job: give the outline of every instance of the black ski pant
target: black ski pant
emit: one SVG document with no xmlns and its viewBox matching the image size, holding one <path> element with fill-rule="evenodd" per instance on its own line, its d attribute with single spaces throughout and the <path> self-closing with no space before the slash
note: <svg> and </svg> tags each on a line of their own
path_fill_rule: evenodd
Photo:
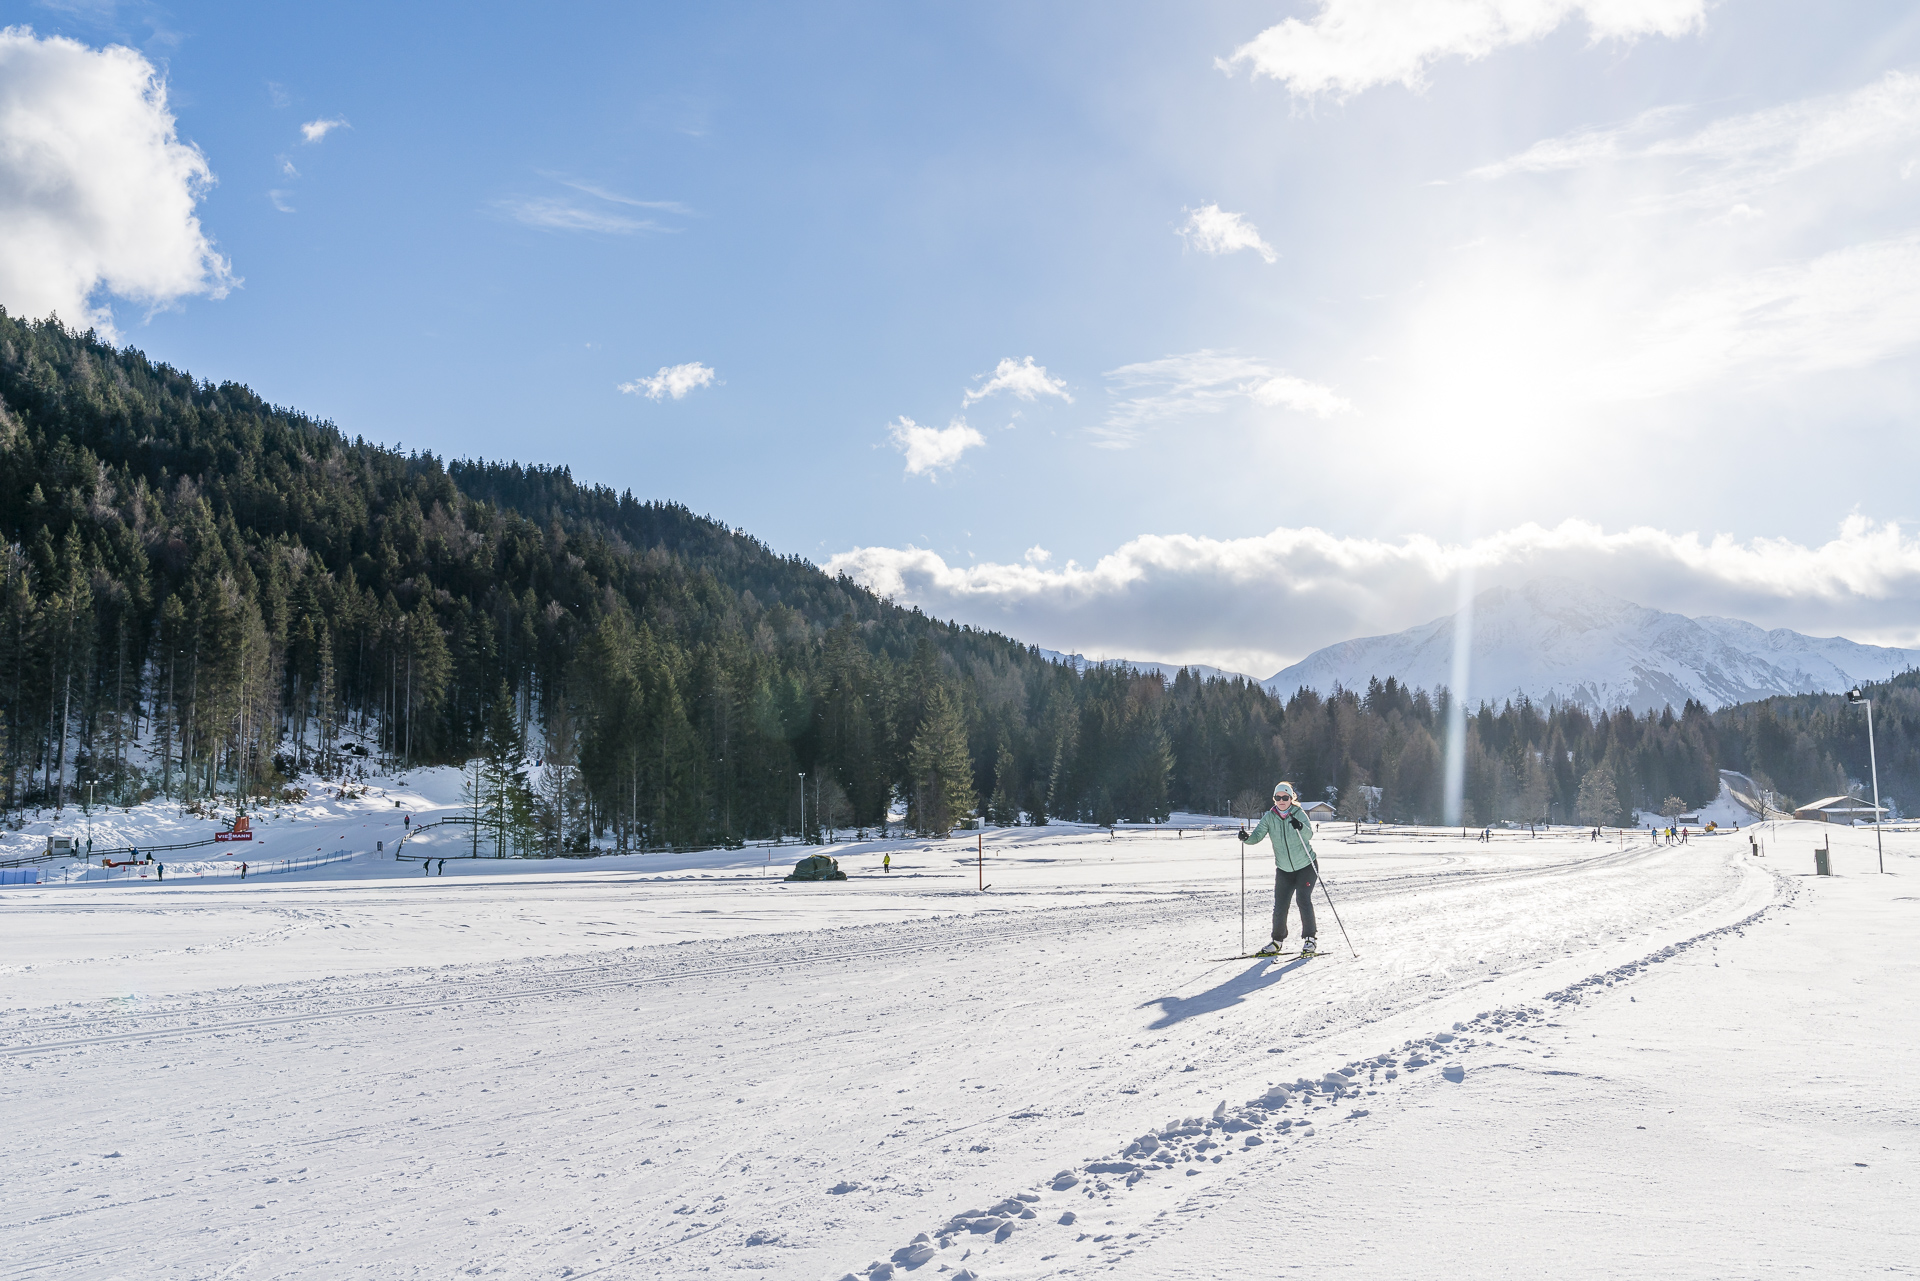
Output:
<svg viewBox="0 0 1920 1281">
<path fill-rule="evenodd" d="M 1303 938 L 1318 938 L 1311 894 L 1315 883 L 1314 865 L 1310 864 L 1296 871 L 1276 870 L 1272 933 L 1271 938 L 1284 941 L 1287 936 L 1288 907 L 1290 898 L 1297 899 L 1302 934 Z"/>
</svg>

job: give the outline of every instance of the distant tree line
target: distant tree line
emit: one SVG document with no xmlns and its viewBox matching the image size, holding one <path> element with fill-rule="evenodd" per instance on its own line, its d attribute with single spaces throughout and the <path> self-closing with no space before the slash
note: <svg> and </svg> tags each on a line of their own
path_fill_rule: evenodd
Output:
<svg viewBox="0 0 1920 1281">
<path fill-rule="evenodd" d="M 913 830 L 939 833 L 964 822 L 1153 821 L 1176 809 L 1258 809 L 1281 776 L 1355 811 L 1411 822 L 1439 820 L 1446 692 L 1408 691 L 1390 679 L 1324 698 L 1304 690 L 1283 703 L 1252 682 L 1061 665 L 1002 635 L 928 618 L 677 505 L 575 483 L 566 469 L 439 459 L 380 448 L 229 383 L 216 386 L 51 322 L 23 323 L 0 317 L 0 798 L 7 807 L 71 804 L 87 779 L 102 799 L 270 795 L 303 769 L 335 778 L 366 758 L 466 766 L 472 810 L 497 844 L 555 853 L 601 838 L 628 848 L 681 847 L 798 833 L 803 830 L 877 828 L 900 803 Z M 1721 762 L 1809 791 L 1858 776 L 1842 716 L 1778 699 L 1779 709 L 1592 718 L 1567 708 L 1483 707 L 1467 721 L 1467 821 L 1587 818 L 1660 799 L 1710 800 Z M 1889 733 L 1911 745 L 1910 711 L 1882 709 L 1882 784 L 1889 778 Z"/>
<path fill-rule="evenodd" d="M 1706 803 L 1719 791 L 1712 722 L 1702 705 L 1690 702 L 1678 713 L 1594 715 L 1576 706 L 1543 707 L 1523 698 L 1496 707 L 1486 702 L 1463 718 L 1461 823 L 1479 825 L 1496 822 L 1616 825 L 1630 820 L 1633 808 L 1656 810 L 1669 795 L 1685 798 L 1688 805 Z M 1371 679 L 1365 691 L 1339 690 L 1325 700 L 1310 690 L 1298 691 L 1286 704 L 1280 737 L 1284 760 L 1306 792 L 1333 802 L 1340 817 L 1431 824 L 1443 819 L 1450 694 L 1407 689 L 1392 677 Z"/>
<path fill-rule="evenodd" d="M 1541 707 L 1523 698 L 1495 706 L 1484 702 L 1464 720 L 1462 822 L 1631 824 L 1634 810 L 1678 815 L 1715 799 L 1721 768 L 1747 773 L 1781 810 L 1827 795 L 1864 794 L 1871 774 L 1865 715 L 1836 694 L 1807 694 L 1741 704 L 1710 713 L 1697 701 L 1638 715 L 1625 710 L 1600 715 L 1572 706 Z M 1306 689 L 1294 694 L 1279 717 L 1277 764 L 1313 795 L 1332 800 L 1343 817 L 1432 824 L 1442 816 L 1448 692 L 1410 691 L 1390 678 L 1370 680 L 1365 692 L 1340 690 L 1327 700 Z M 1883 798 L 1920 798 L 1920 675 L 1910 671 L 1863 688 L 1875 701 L 1879 779 Z"/>
</svg>

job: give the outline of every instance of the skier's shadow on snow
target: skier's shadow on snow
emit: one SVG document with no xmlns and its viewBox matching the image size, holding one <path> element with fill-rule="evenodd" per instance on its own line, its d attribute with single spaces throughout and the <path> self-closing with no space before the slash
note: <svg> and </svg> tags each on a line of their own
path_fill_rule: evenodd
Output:
<svg viewBox="0 0 1920 1281">
<path fill-rule="evenodd" d="M 1195 1016 L 1228 1008 L 1239 1003 L 1251 994 L 1273 985 L 1306 965 L 1306 960 L 1296 959 L 1279 967 L 1267 968 L 1263 962 L 1210 989 L 1190 997 L 1168 996 L 1152 999 L 1137 1008 L 1160 1007 L 1161 1016 L 1148 1026 L 1151 1030 L 1163 1029 Z"/>
</svg>

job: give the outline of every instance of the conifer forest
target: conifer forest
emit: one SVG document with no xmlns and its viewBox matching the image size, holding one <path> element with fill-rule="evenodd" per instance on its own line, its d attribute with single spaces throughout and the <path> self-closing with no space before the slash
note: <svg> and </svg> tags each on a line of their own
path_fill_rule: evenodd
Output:
<svg viewBox="0 0 1920 1281">
<path fill-rule="evenodd" d="M 0 802 L 9 812 L 94 801 L 272 797 L 307 774 L 337 780 L 385 766 L 461 765 L 501 847 L 561 854 L 597 838 L 628 848 L 684 847 L 879 826 L 902 807 L 911 830 L 935 833 L 970 824 L 1153 821 L 1176 809 L 1222 814 L 1256 811 L 1281 777 L 1355 818 L 1439 822 L 1448 693 L 1404 688 L 1387 672 L 1363 689 L 1275 698 L 1254 682 L 1063 665 L 1011 637 L 927 617 L 678 505 L 574 482 L 568 469 L 398 453 L 261 399 L 241 384 L 210 384 L 54 322 L 25 323 L 0 314 Z M 1631 809 L 1712 800 L 1721 767 L 1743 770 L 1787 800 L 1839 793 L 1869 773 L 1864 730 L 1838 697 L 1808 695 L 1709 711 L 1696 704 L 1649 715 L 1508 703 L 1478 706 L 1465 718 L 1465 821 L 1621 822 Z M 1920 679 L 1910 673 L 1875 689 L 1882 794 L 1913 798 L 1920 768 Z"/>
</svg>

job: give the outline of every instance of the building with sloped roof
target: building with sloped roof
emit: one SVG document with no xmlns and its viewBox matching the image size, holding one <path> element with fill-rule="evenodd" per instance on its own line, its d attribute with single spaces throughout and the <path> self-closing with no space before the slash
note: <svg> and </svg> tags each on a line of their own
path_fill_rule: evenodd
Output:
<svg viewBox="0 0 1920 1281">
<path fill-rule="evenodd" d="M 1822 799 L 1794 809 L 1796 819 L 1848 824 L 1863 822 L 1870 823 L 1884 819 L 1886 809 L 1863 799 L 1841 795 Z"/>
</svg>

